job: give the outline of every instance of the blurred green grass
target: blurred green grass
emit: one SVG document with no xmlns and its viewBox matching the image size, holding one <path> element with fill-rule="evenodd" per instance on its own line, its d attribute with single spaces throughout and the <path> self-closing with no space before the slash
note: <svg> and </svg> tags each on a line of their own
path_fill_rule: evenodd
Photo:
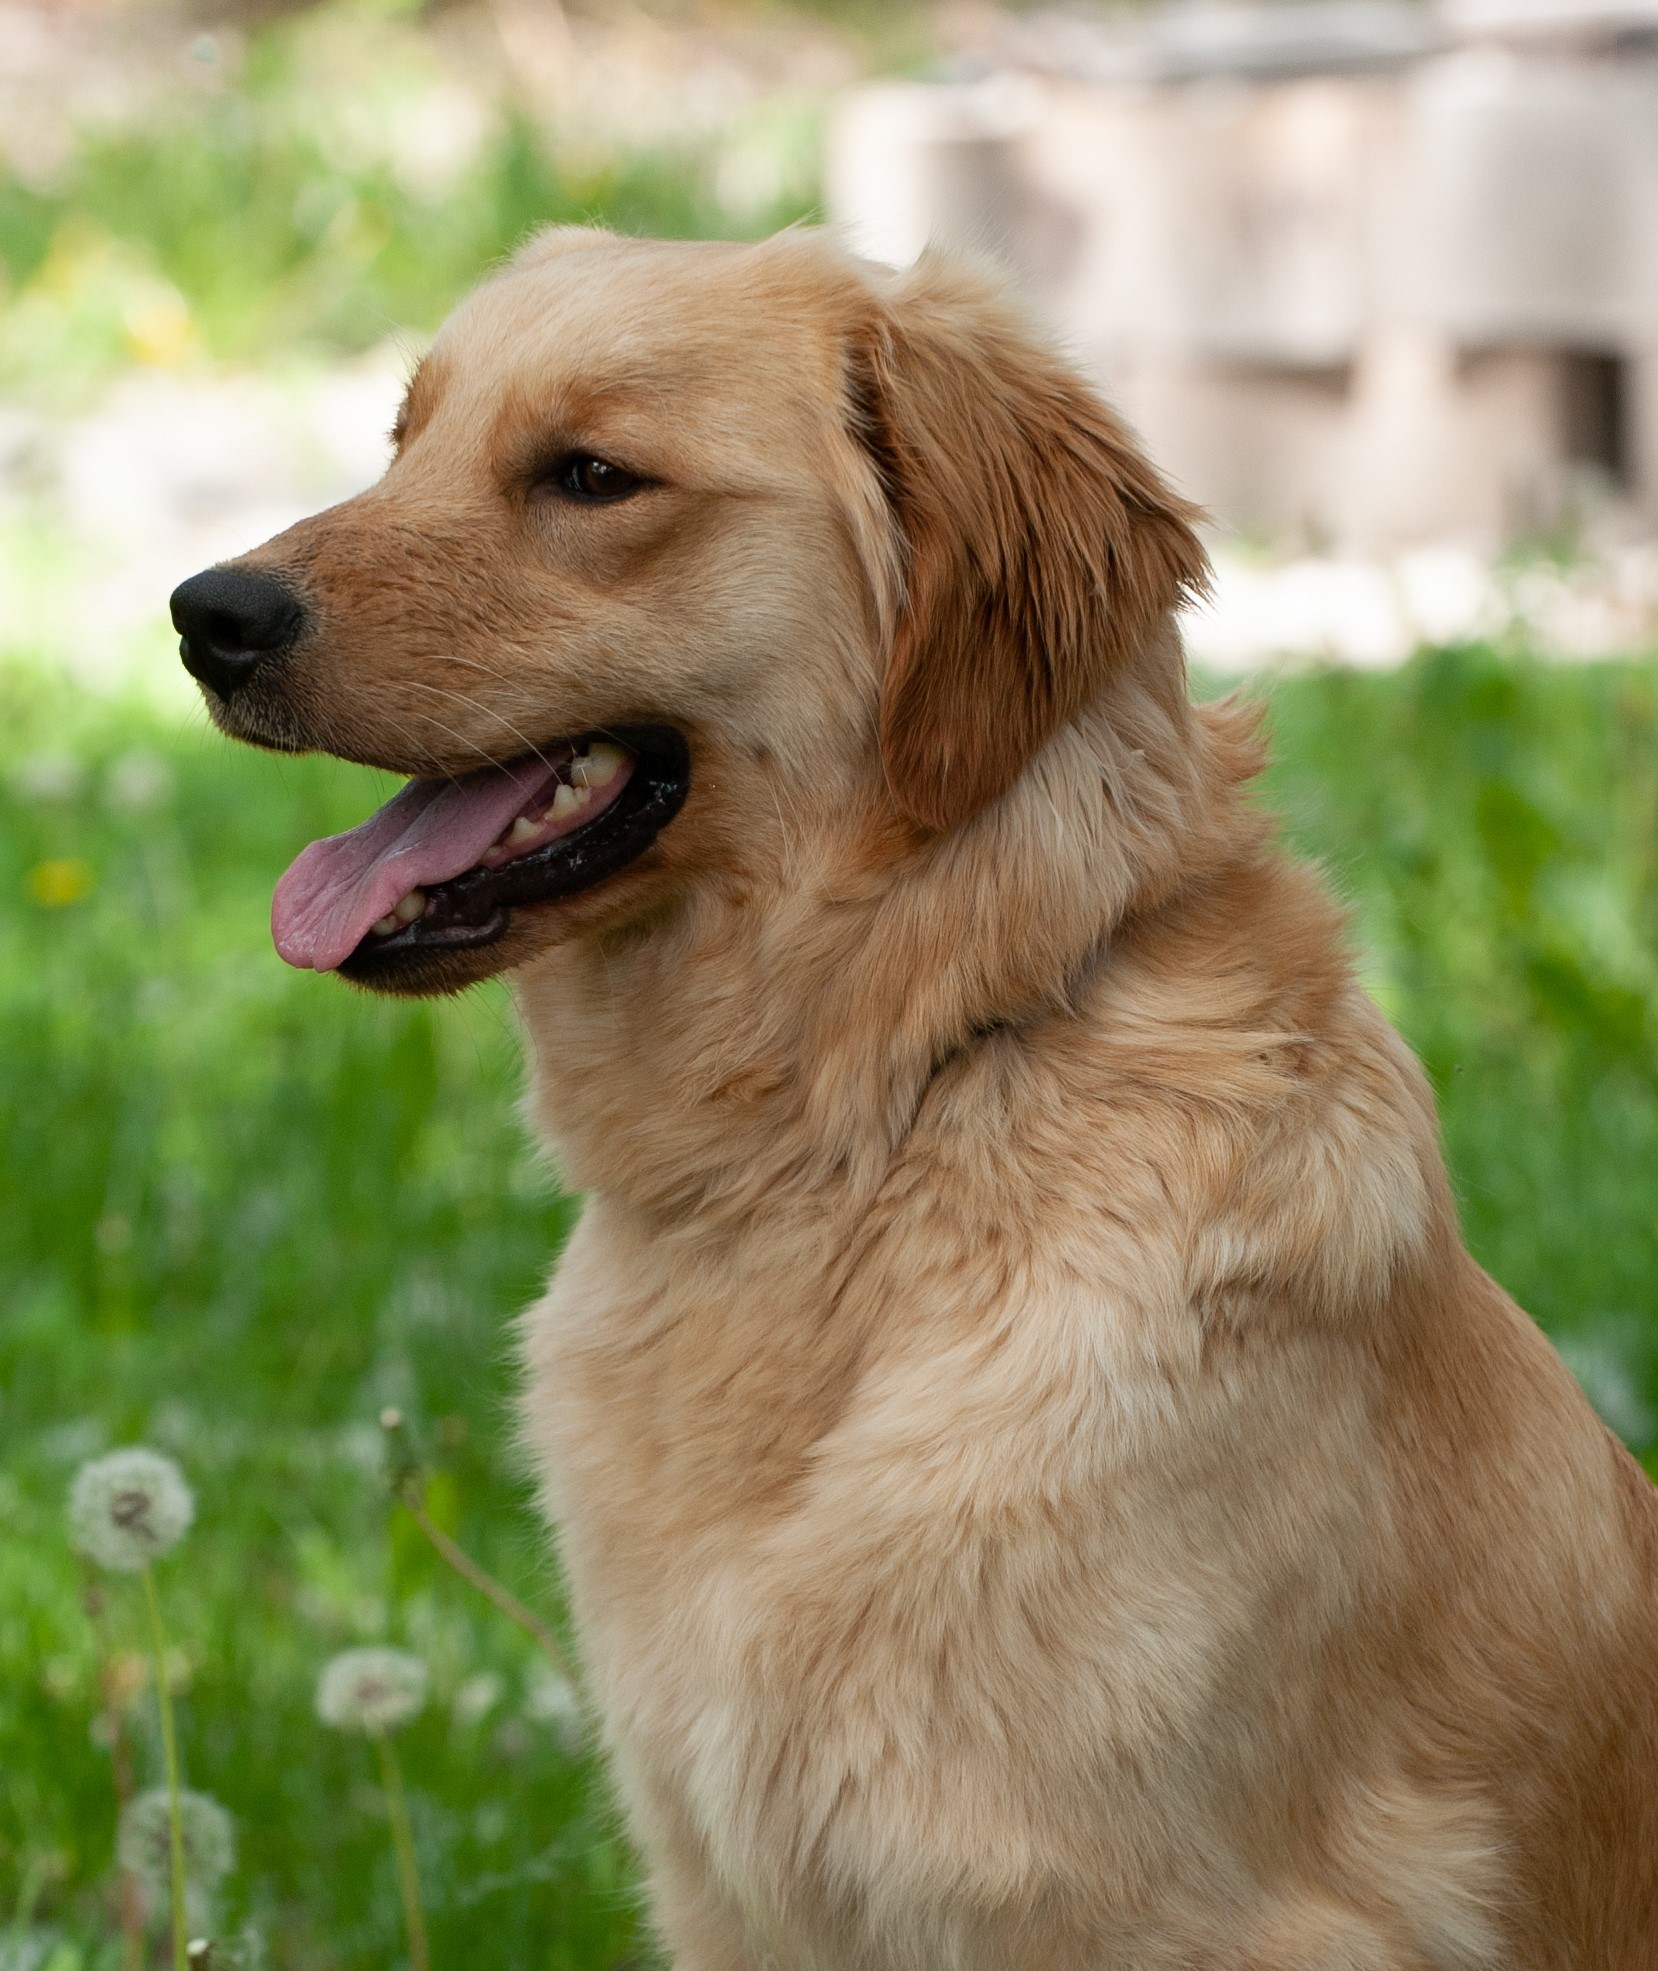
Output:
<svg viewBox="0 0 1658 1971">
<path fill-rule="evenodd" d="M 241 1844 L 228 1927 L 254 1926 L 269 1964 L 309 1971 L 399 1963 L 396 1883 L 364 1748 L 327 1736 L 310 1710 L 317 1669 L 343 1643 L 388 1636 L 431 1659 L 437 1699 L 406 1747 L 439 1966 L 608 1967 L 638 1951 L 627 1870 L 596 1774 L 538 1702 L 536 1662 L 519 1637 L 434 1564 L 410 1527 L 391 1518 L 376 1476 L 378 1410 L 401 1405 L 433 1452 L 444 1520 L 528 1601 L 553 1613 L 559 1602 L 512 1439 L 510 1326 L 568 1226 L 570 1206 L 536 1162 L 514 1115 L 518 1053 L 500 992 L 433 1006 L 381 1003 L 279 965 L 265 929 L 272 879 L 304 839 L 359 819 L 386 783 L 356 768 L 251 755 L 136 703 L 99 702 L 20 668 L 0 675 L 0 1178 L 5 1198 L 0 1300 L 0 1924 L 33 1883 L 37 1919 L 65 1940 L 54 1971 L 113 1966 L 111 1764 L 97 1740 L 94 1648 L 64 1531 L 62 1497 L 76 1462 L 109 1444 L 147 1439 L 177 1454 L 200 1492 L 199 1524 L 162 1574 L 177 1643 L 186 1769 L 235 1812 Z M 1396 675 L 1307 674 L 1271 689 L 1277 758 L 1266 793 L 1349 898 L 1366 978 L 1429 1063 L 1470 1240 L 1481 1260 L 1553 1330 L 1609 1419 L 1646 1452 L 1658 1423 L 1658 664 L 1552 668 L 1474 648 L 1427 653 Z M 125 1648 L 139 1643 L 134 1596 L 111 1583 L 112 1618 Z M 160 1770 L 143 1700 L 132 1711 L 141 1780 Z"/>
<path fill-rule="evenodd" d="M 762 236 L 816 212 L 821 101 L 786 87 L 738 104 L 713 129 L 695 121 L 621 138 L 609 122 L 559 120 L 472 59 L 457 75 L 431 24 L 395 8 L 338 0 L 236 35 L 199 33 L 176 54 L 167 81 L 120 115 L 89 116 L 69 131 L 62 157 L 40 170 L 9 162 L 0 132 L 0 389 L 56 406 L 78 405 L 97 383 L 131 365 L 323 357 L 362 350 L 392 335 L 429 335 L 459 294 L 540 225 L 589 222 L 665 236 Z"/>
<path fill-rule="evenodd" d="M 92 705 L 19 672 L 0 691 L 7 793 L 0 828 L 0 1134 L 6 1204 L 0 1287 L 0 1924 L 45 1863 L 41 1911 L 106 1963 L 113 1800 L 108 1758 L 93 1741 L 95 1653 L 63 1534 L 62 1491 L 76 1462 L 107 1444 L 146 1439 L 178 1455 L 199 1491 L 198 1527 L 162 1573 L 173 1633 L 186 1665 L 180 1716 L 187 1773 L 236 1814 L 242 1850 L 231 1928 L 254 1922 L 274 1964 L 360 1967 L 399 1959 L 396 1887 L 366 1750 L 322 1733 L 310 1711 L 315 1674 L 336 1647 L 391 1633 L 429 1658 L 438 1702 L 409 1735 L 407 1759 L 439 1965 L 579 1967 L 617 1962 L 633 1934 L 623 1864 L 588 1766 L 563 1748 L 559 1718 L 542 1718 L 539 1658 L 433 1561 L 407 1521 L 392 1523 L 377 1475 L 379 1408 L 400 1404 L 442 1467 L 433 1503 L 452 1529 L 527 1600 L 550 1604 L 550 1569 L 512 1447 L 507 1325 L 540 1279 L 570 1212 L 515 1126 L 516 1052 L 500 994 L 429 1009 L 312 990 L 273 959 L 266 927 L 270 878 L 303 838 L 359 819 L 372 776 L 320 762 L 260 761 L 136 707 Z M 131 1584 L 109 1583 L 122 1645 L 142 1644 Z M 133 1711 L 142 1775 L 159 1774 L 146 1700 Z"/>
</svg>

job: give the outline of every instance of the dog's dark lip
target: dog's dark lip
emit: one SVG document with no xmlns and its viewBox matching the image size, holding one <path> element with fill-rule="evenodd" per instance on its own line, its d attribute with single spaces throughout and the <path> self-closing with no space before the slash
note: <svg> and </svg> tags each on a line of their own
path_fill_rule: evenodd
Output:
<svg viewBox="0 0 1658 1971">
<path fill-rule="evenodd" d="M 493 867 L 477 866 L 426 890 L 426 913 L 390 936 L 368 935 L 337 968 L 340 976 L 361 985 L 385 988 L 447 953 L 471 951 L 496 943 L 505 935 L 515 909 L 557 901 L 591 889 L 644 855 L 682 806 L 690 787 L 689 749 L 683 734 L 669 726 L 604 727 L 602 734 L 638 755 L 627 784 L 608 808 L 584 826 L 534 852 Z"/>
<path fill-rule="evenodd" d="M 209 720 L 216 729 L 226 737 L 261 750 L 285 756 L 300 757 L 316 751 L 316 747 L 300 736 L 269 729 L 247 715 L 246 707 L 232 711 L 231 703 L 205 685 L 199 685 L 200 695 Z"/>
</svg>

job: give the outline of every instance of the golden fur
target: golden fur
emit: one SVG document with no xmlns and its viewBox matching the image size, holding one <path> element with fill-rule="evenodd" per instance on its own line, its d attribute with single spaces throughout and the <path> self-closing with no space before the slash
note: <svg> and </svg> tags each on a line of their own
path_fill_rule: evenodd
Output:
<svg viewBox="0 0 1658 1971">
<path fill-rule="evenodd" d="M 417 377 L 383 484 L 248 558 L 298 583 L 323 621 L 255 735 L 433 774 L 608 721 L 669 719 L 692 743 L 691 798 L 643 861 L 572 901 L 524 910 L 489 965 L 513 964 L 533 1053 L 533 1113 L 587 1205 L 550 1291 L 525 1319 L 526 1424 L 558 1526 L 593 1697 L 675 1971 L 1635 1971 L 1658 1964 L 1658 1508 L 1536 1329 L 1462 1251 L 1422 1072 L 1352 977 L 1339 914 L 1246 799 L 1259 748 L 1243 708 L 1189 704 L 1172 610 L 1204 575 L 1191 520 L 1090 389 L 976 277 L 937 263 L 889 276 L 802 234 L 748 249 L 547 234 L 456 312 Z M 523 490 L 536 457 L 576 443 L 650 476 L 649 494 L 594 512 L 539 509 Z"/>
</svg>

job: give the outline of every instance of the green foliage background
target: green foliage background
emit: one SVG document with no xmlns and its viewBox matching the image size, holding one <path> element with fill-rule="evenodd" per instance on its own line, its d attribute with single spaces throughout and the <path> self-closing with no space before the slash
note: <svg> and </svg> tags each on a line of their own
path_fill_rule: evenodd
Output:
<svg viewBox="0 0 1658 1971">
<path fill-rule="evenodd" d="M 399 138 L 428 114 L 444 83 L 445 55 L 410 23 L 377 7 L 334 5 L 270 23 L 245 41 L 203 33 L 153 108 L 132 117 L 86 122 L 56 169 L 26 174 L 0 161 L 0 390 L 58 404 L 76 404 L 92 384 L 134 360 L 295 358 L 356 351 L 393 335 L 418 340 L 435 327 L 460 293 L 539 225 L 592 222 L 663 236 L 760 236 L 816 213 L 821 105 L 784 91 L 741 108 L 714 136 L 694 123 L 634 143 L 586 126 L 563 134 L 523 97 L 470 77 L 475 129 L 435 164 Z"/>
</svg>

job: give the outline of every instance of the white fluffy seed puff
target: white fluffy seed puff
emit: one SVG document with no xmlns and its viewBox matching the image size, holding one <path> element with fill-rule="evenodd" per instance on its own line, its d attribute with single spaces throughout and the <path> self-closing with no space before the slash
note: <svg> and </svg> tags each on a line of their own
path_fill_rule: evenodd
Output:
<svg viewBox="0 0 1658 1971">
<path fill-rule="evenodd" d="M 72 1482 L 68 1507 L 72 1541 L 76 1549 L 103 1567 L 122 1572 L 136 1572 L 177 1544 L 194 1520 L 194 1497 L 178 1466 L 168 1457 L 140 1446 L 116 1451 L 82 1466 Z"/>
<path fill-rule="evenodd" d="M 184 1789 L 179 1799 L 184 1864 L 189 1913 L 193 1922 L 202 1923 L 210 1912 L 221 1884 L 234 1865 L 234 1825 L 228 1812 L 211 1796 Z M 117 1855 L 122 1867 L 136 1877 L 150 1898 L 163 1905 L 169 1890 L 171 1862 L 169 1796 L 164 1788 L 137 1794 L 121 1812 L 117 1836 Z"/>
<path fill-rule="evenodd" d="M 373 1734 L 394 1730 L 415 1717 L 425 1705 L 428 1680 L 426 1666 L 419 1658 L 398 1649 L 370 1647 L 345 1651 L 331 1659 L 322 1672 L 316 1692 L 316 1708 L 321 1721 L 335 1728 Z"/>
</svg>

